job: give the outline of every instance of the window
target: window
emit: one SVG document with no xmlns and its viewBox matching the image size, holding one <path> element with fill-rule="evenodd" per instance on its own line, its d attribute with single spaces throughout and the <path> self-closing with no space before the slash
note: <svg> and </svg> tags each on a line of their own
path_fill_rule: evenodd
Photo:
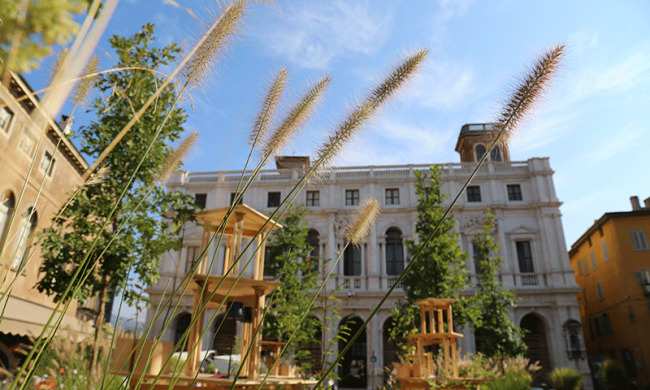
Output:
<svg viewBox="0 0 650 390">
<path fill-rule="evenodd" d="M 583 298 L 585 305 L 588 304 L 587 296 L 586 291 L 586 290 L 583 286 L 582 290 Z"/>
<path fill-rule="evenodd" d="M 582 265 L 580 259 L 578 259 L 576 263 L 577 263 L 577 269 L 579 276 L 582 276 L 583 274 Z"/>
<path fill-rule="evenodd" d="M 590 340 L 594 340 L 595 338 L 594 331 L 592 323 L 592 319 L 590 318 L 588 318 L 588 323 L 590 334 Z"/>
<path fill-rule="evenodd" d="M 494 146 L 490 154 L 491 161 L 495 161 L 498 162 L 502 161 L 500 150 L 499 146 Z"/>
<path fill-rule="evenodd" d="M 636 321 L 636 317 L 633 309 L 632 306 L 628 306 L 628 312 L 629 310 L 628 316 L 630 323 L 635 323 Z"/>
<path fill-rule="evenodd" d="M 345 190 L 345 205 L 348 206 L 355 206 L 359 204 L 359 190 Z"/>
<path fill-rule="evenodd" d="M 624 368 L 626 372 L 629 376 L 633 378 L 638 375 L 635 362 L 634 361 L 634 357 L 632 349 L 625 348 L 622 350 L 623 364 Z"/>
<path fill-rule="evenodd" d="M 207 194 L 197 194 L 199 193 L 195 194 L 195 204 L 201 208 L 201 209 L 205 209 L 206 208 L 207 198 Z M 231 201 L 232 203 L 232 198 Z"/>
<path fill-rule="evenodd" d="M 391 189 L 386 189 L 385 192 L 385 199 L 386 205 L 398 205 L 399 203 L 399 189 L 395 188 Z"/>
<path fill-rule="evenodd" d="M 52 176 L 53 169 L 56 161 L 51 154 L 47 151 L 46 151 L 41 161 L 39 169 L 43 173 L 50 177 Z"/>
<path fill-rule="evenodd" d="M 520 273 L 534 273 L 534 268 L 532 256 L 531 247 L 530 241 L 516 241 L 516 247 L 519 265 Z"/>
<path fill-rule="evenodd" d="M 513 185 L 507 185 L 508 200 L 511 201 L 520 201 L 524 198 L 522 198 L 521 188 L 519 184 L 515 184 Z"/>
<path fill-rule="evenodd" d="M 476 160 L 477 162 L 480 161 L 485 154 L 486 152 L 486 147 L 483 145 L 478 145 L 475 147 L 476 155 Z"/>
<path fill-rule="evenodd" d="M 3 107 L 0 111 L 0 129 L 4 130 L 4 132 L 8 133 L 11 122 L 14 114 L 13 113 L 8 107 Z"/>
<path fill-rule="evenodd" d="M 386 254 L 386 273 L 391 276 L 400 275 L 404 268 L 404 257 L 402 239 L 402 235 L 398 228 L 389 228 L 386 233 L 386 246 L 385 250 Z"/>
<path fill-rule="evenodd" d="M 602 321 L 603 333 L 604 335 L 608 335 L 612 334 L 612 330 L 610 318 L 608 314 L 609 313 L 603 313 L 602 316 Z"/>
<path fill-rule="evenodd" d="M 347 246 L 347 247 L 344 253 L 344 276 L 361 276 L 361 248 L 357 246 L 351 244 Z"/>
<path fill-rule="evenodd" d="M 583 256 L 582 261 L 585 275 L 588 276 L 589 274 L 589 269 L 587 264 L 587 260 L 585 256 L 584 258 Z"/>
<path fill-rule="evenodd" d="M 316 190 L 314 191 L 307 191 L 306 194 L 306 206 L 309 207 L 319 207 L 320 205 L 320 192 Z"/>
<path fill-rule="evenodd" d="M 237 194 L 233 192 L 230 196 L 230 204 L 232 205 L 234 202 Z M 240 198 L 239 199 L 237 203 L 236 203 L 237 205 L 242 204 L 243 200 L 243 196 Z"/>
<path fill-rule="evenodd" d="M 604 298 L 600 281 L 597 281 L 596 284 L 599 301 L 603 301 L 604 299 Z"/>
<path fill-rule="evenodd" d="M 631 230 L 630 233 L 632 237 L 633 247 L 635 251 L 645 251 L 650 250 L 647 239 L 646 235 L 645 230 Z"/>
<path fill-rule="evenodd" d="M 273 272 L 274 260 L 274 247 L 272 246 L 267 245 L 265 248 L 264 255 L 264 267 L 263 276 L 267 277 L 268 276 L 274 276 L 272 270 Z"/>
<path fill-rule="evenodd" d="M 22 138 L 18 148 L 31 157 L 32 157 L 35 149 L 36 143 L 36 139 L 25 130 L 25 132 Z"/>
<path fill-rule="evenodd" d="M 268 192 L 267 199 L 267 207 L 277 207 L 280 205 L 281 199 L 281 192 Z"/>
<path fill-rule="evenodd" d="M 22 268 L 27 252 L 28 245 L 37 223 L 37 216 L 36 212 L 33 208 L 29 208 L 25 213 L 19 227 L 15 250 L 12 252 L 14 256 L 11 263 L 11 269 L 18 270 Z"/>
<path fill-rule="evenodd" d="M 603 253 L 604 261 L 608 261 L 610 258 L 608 251 L 608 248 L 605 240 L 604 242 L 603 240 L 602 245 L 601 243 Z"/>
<path fill-rule="evenodd" d="M 307 237 L 307 242 L 311 248 L 309 255 L 309 259 L 308 260 L 310 264 L 313 271 L 317 271 L 318 267 L 319 249 L 320 242 L 319 241 L 319 232 L 313 229 L 309 229 Z"/>
<path fill-rule="evenodd" d="M 600 321 L 598 316 L 597 316 L 593 318 L 594 322 L 594 325 L 596 337 L 601 337 L 602 335 L 600 324 Z"/>
<path fill-rule="evenodd" d="M 198 259 L 200 254 L 200 247 L 198 246 L 188 246 L 186 250 L 186 252 L 185 273 L 189 273 L 192 269 L 192 268 Z"/>
<path fill-rule="evenodd" d="M 481 202 L 480 186 L 468 186 L 466 190 L 467 196 L 467 201 L 470 202 Z"/>
<path fill-rule="evenodd" d="M 593 270 L 596 270 L 597 268 L 597 264 L 595 254 L 593 250 L 592 252 L 591 250 L 590 255 L 592 262 Z"/>
<path fill-rule="evenodd" d="M 11 219 L 15 210 L 15 197 L 11 191 L 6 191 L 0 198 L 0 248 L 2 248 L 7 236 L 9 228 L 9 222 Z"/>
</svg>

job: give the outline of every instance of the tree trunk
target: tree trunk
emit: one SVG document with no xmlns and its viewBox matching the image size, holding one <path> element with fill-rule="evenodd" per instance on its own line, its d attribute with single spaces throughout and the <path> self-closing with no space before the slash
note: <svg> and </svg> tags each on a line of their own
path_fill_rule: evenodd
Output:
<svg viewBox="0 0 650 390">
<path fill-rule="evenodd" d="M 108 283 L 109 277 L 105 274 L 102 279 L 102 287 L 99 296 L 99 308 L 97 317 L 95 323 L 95 330 L 88 373 L 88 380 L 90 385 L 94 380 L 95 371 L 97 367 L 99 351 L 99 343 L 103 325 L 104 323 L 105 307 L 105 303 L 108 291 Z"/>
</svg>

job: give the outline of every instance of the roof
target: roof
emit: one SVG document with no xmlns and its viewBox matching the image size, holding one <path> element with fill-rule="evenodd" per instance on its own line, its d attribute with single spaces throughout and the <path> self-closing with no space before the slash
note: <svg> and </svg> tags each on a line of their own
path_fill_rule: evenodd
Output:
<svg viewBox="0 0 650 390">
<path fill-rule="evenodd" d="M 280 224 L 245 204 L 241 204 L 236 206 L 228 220 L 223 233 L 227 235 L 233 235 L 235 226 L 239 216 L 243 217 L 244 224 L 243 235 L 244 238 L 254 238 L 260 230 L 265 232 L 282 228 Z M 211 209 L 202 211 L 197 214 L 197 220 L 203 224 L 208 230 L 216 231 L 217 228 L 228 214 L 230 207 Z"/>
<path fill-rule="evenodd" d="M 287 169 L 296 168 L 305 169 L 309 168 L 310 164 L 310 160 L 308 156 L 276 156 L 275 159 L 277 169 Z"/>
<path fill-rule="evenodd" d="M 451 304 L 455 303 L 458 301 L 455 299 L 433 298 L 427 298 L 421 300 L 417 302 L 414 303 L 422 307 L 426 306 L 438 308 L 446 308 Z"/>
<path fill-rule="evenodd" d="M 569 254 L 570 257 L 574 255 L 583 244 L 590 236 L 600 228 L 607 222 L 612 219 L 627 217 L 646 216 L 650 216 L 650 209 L 644 207 L 644 209 L 628 211 L 624 212 L 613 212 L 605 213 L 602 217 L 595 221 L 593 225 L 572 245 Z"/>
<path fill-rule="evenodd" d="M 240 278 L 236 277 L 224 277 L 212 275 L 206 275 L 194 274 L 193 281 L 189 286 L 189 290 L 195 292 L 201 291 L 203 285 L 207 282 L 206 292 L 210 294 L 214 293 L 207 308 L 218 308 L 226 302 L 235 301 L 240 301 L 247 306 L 254 306 L 257 293 L 264 296 L 268 295 L 280 282 L 274 280 L 272 281 Z"/>
<path fill-rule="evenodd" d="M 493 127 L 494 123 L 473 123 L 471 124 L 464 124 L 461 128 L 455 148 L 455 151 L 459 152 L 460 145 L 462 139 L 468 136 L 484 136 L 487 134 L 495 133 L 496 131 Z"/>
</svg>

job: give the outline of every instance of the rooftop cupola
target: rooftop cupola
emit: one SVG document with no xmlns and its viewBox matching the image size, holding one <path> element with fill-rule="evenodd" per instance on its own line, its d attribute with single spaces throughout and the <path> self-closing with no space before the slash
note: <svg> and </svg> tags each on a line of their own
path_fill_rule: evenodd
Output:
<svg viewBox="0 0 650 390">
<path fill-rule="evenodd" d="M 482 124 L 466 124 L 462 126 L 455 149 L 460 155 L 461 162 L 478 162 L 485 154 L 492 140 L 496 133 L 493 123 L 484 123 Z M 499 162 L 502 161 L 510 161 L 509 151 L 507 145 L 503 143 L 498 143 L 493 149 L 487 159 L 489 161 Z"/>
</svg>

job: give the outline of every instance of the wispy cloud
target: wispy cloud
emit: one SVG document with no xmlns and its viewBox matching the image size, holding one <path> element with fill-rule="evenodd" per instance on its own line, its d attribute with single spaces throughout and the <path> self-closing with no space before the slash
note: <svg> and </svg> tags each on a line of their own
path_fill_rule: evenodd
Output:
<svg viewBox="0 0 650 390">
<path fill-rule="evenodd" d="M 619 156 L 632 150 L 639 144 L 639 140 L 645 137 L 649 138 L 647 131 L 647 126 L 642 125 L 635 121 L 633 121 L 622 127 L 611 132 L 609 136 L 604 137 L 600 143 L 595 147 L 590 149 L 589 152 L 580 157 L 581 161 L 589 162 L 591 166 L 608 160 L 613 161 L 615 157 Z M 649 140 L 645 140 L 645 145 L 647 145 Z"/>
<path fill-rule="evenodd" d="M 410 92 L 407 93 L 411 103 L 419 104 L 425 107 L 443 111 L 462 110 L 482 94 L 477 88 L 475 73 L 473 67 L 452 62 L 446 61 L 434 61 L 430 64 L 423 69 L 421 78 L 413 86 Z"/>
<path fill-rule="evenodd" d="M 390 31 L 390 23 L 392 19 L 392 12 L 383 9 L 383 13 L 376 9 L 372 10 L 369 2 L 357 2 L 351 3 L 339 1 L 314 4 L 303 4 L 295 8 L 284 9 L 283 17 L 280 23 L 276 23 L 264 30 L 260 39 L 275 55 L 286 57 L 290 62 L 309 69 L 326 69 L 336 58 L 356 53 L 369 54 L 376 52 L 383 44 Z"/>
</svg>

